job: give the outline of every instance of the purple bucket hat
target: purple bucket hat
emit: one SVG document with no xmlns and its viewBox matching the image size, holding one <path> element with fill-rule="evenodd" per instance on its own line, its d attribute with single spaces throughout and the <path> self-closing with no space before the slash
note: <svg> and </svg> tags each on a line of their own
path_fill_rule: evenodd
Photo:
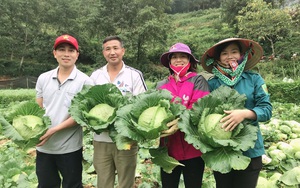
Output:
<svg viewBox="0 0 300 188">
<path fill-rule="evenodd" d="M 160 61 L 165 67 L 169 68 L 169 64 L 170 60 L 169 58 L 172 53 L 179 52 L 186 53 L 190 55 L 190 62 L 192 63 L 196 63 L 200 62 L 192 55 L 190 48 L 185 44 L 181 43 L 178 43 L 174 44 L 174 45 L 170 47 L 169 51 L 161 55 L 160 60 Z"/>
</svg>

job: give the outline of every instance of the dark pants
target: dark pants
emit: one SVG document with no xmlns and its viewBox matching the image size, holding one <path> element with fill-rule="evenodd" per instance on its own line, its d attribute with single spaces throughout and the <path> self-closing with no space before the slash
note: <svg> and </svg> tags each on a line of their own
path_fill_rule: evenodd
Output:
<svg viewBox="0 0 300 188">
<path fill-rule="evenodd" d="M 171 174 L 164 172 L 161 168 L 161 175 L 162 187 L 165 188 L 178 188 L 181 174 L 183 174 L 184 182 L 186 188 L 200 188 L 202 185 L 202 181 L 204 169 L 204 162 L 202 158 L 201 157 L 197 157 L 192 159 L 180 161 L 178 161 L 186 166 L 178 166 L 174 168 Z"/>
<path fill-rule="evenodd" d="M 82 158 L 83 160 L 82 153 L 82 149 L 74 152 L 63 154 L 48 154 L 37 151 L 36 164 L 36 172 L 38 180 L 38 188 L 61 188 L 61 180 L 62 182 L 62 188 L 82 188 Z M 61 179 L 62 176 L 62 181 Z"/>
<path fill-rule="evenodd" d="M 223 174 L 219 172 L 214 171 L 214 175 L 216 182 L 216 188 L 255 188 L 256 186 L 260 171 L 262 168 L 262 160 L 261 156 L 256 158 L 252 158 L 250 163 L 248 167 L 244 170 L 231 170 L 229 173 Z"/>
</svg>

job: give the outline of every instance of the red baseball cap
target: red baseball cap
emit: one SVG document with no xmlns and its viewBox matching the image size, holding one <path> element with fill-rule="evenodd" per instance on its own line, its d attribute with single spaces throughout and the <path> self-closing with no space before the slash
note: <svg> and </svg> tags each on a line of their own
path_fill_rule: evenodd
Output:
<svg viewBox="0 0 300 188">
<path fill-rule="evenodd" d="M 79 48 L 78 43 L 76 39 L 76 38 L 73 37 L 67 34 L 63 35 L 62 35 L 56 38 L 54 45 L 54 49 L 56 49 L 58 45 L 63 44 L 61 43 L 66 43 L 70 44 L 75 47 L 76 50 L 78 51 Z"/>
</svg>

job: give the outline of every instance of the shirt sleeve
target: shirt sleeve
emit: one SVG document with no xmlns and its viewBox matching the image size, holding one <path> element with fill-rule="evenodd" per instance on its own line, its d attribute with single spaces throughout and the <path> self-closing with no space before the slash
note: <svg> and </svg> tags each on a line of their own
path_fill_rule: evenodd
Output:
<svg viewBox="0 0 300 188">
<path fill-rule="evenodd" d="M 193 103 L 195 103 L 198 99 L 203 97 L 209 94 L 209 88 L 208 83 L 204 77 L 200 75 L 196 76 L 192 78 L 195 78 L 193 82 L 194 82 L 194 89 L 193 94 L 189 103 L 188 109 L 192 108 Z"/>
<path fill-rule="evenodd" d="M 133 84 L 132 93 L 134 96 L 144 92 L 147 91 L 147 87 L 142 74 L 143 73 L 139 72 L 136 77 L 133 77 Z"/>
<path fill-rule="evenodd" d="M 256 76 L 254 80 L 255 86 L 254 94 L 255 106 L 252 110 L 256 113 L 257 117 L 256 121 L 254 123 L 262 122 L 267 121 L 272 117 L 272 105 L 270 101 L 270 95 L 268 92 L 267 87 L 263 79 L 260 75 L 256 74 Z"/>
<path fill-rule="evenodd" d="M 42 98 L 43 97 L 42 84 L 41 86 L 42 82 L 41 84 L 42 80 L 42 78 L 40 75 L 37 80 L 36 87 L 35 86 L 36 92 L 36 98 Z"/>
</svg>

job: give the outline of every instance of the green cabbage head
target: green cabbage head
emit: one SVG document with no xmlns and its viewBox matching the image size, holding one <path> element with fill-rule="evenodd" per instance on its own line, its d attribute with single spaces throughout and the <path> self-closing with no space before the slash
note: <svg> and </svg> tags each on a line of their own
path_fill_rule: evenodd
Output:
<svg viewBox="0 0 300 188">
<path fill-rule="evenodd" d="M 179 117 L 187 108 L 179 103 L 175 103 L 171 102 L 173 95 L 167 90 L 160 90 L 152 89 L 131 98 L 128 104 L 124 105 L 117 110 L 116 115 L 116 119 L 114 125 L 118 133 L 118 136 L 116 140 L 116 145 L 119 150 L 127 150 L 134 144 L 138 144 L 140 157 L 143 159 L 150 159 L 155 164 L 161 167 L 165 172 L 170 173 L 178 165 L 183 165 L 168 154 L 167 148 L 164 146 L 160 146 L 160 136 L 162 131 L 168 129 L 167 123 Z"/>
<path fill-rule="evenodd" d="M 98 119 L 97 118 L 104 122 L 107 122 L 110 117 L 114 114 L 115 108 L 107 104 L 103 103 L 102 103 L 93 107 L 89 112 L 89 117 L 88 117 L 90 125 L 95 126 L 93 125 L 97 125 L 97 121 L 94 119 Z"/>
<path fill-rule="evenodd" d="M 91 131 L 97 133 L 95 134 L 100 134 L 101 132 L 108 131 L 111 138 L 114 140 L 114 137 L 117 135 L 114 129 L 114 123 L 116 116 L 116 112 L 120 106 L 124 105 L 127 101 L 127 97 L 123 96 L 121 92 L 116 85 L 109 83 L 106 84 L 90 86 L 84 86 L 82 90 L 73 97 L 69 112 L 72 118 L 80 125 L 86 128 L 87 131 Z"/>
<path fill-rule="evenodd" d="M 47 130 L 51 123 L 50 117 L 45 115 L 45 110 L 39 107 L 37 103 L 30 101 L 24 102 L 19 104 L 8 114 L 5 117 L 0 114 L 0 124 L 3 128 L 3 135 L 15 142 L 18 146 L 25 150 L 29 149 L 36 146 L 40 142 L 39 139 Z"/>
<path fill-rule="evenodd" d="M 254 147 L 257 136 L 258 126 L 252 126 L 250 120 L 245 120 L 237 125 L 232 131 L 226 131 L 220 127 L 223 125 L 219 121 L 227 114 L 224 114 L 224 110 L 244 109 L 246 99 L 246 95 L 240 94 L 235 90 L 227 86 L 223 86 L 223 85 L 195 102 L 190 110 L 184 112 L 181 116 L 181 121 L 178 122 L 178 126 L 181 132 L 185 132 L 185 137 L 184 139 L 202 152 L 202 158 L 208 168 L 223 173 L 229 173 L 232 169 L 239 170 L 246 169 L 250 162 L 250 158 L 244 155 L 243 152 Z"/>
<path fill-rule="evenodd" d="M 207 135 L 219 140 L 231 139 L 232 132 L 230 131 L 226 131 L 221 127 L 223 123 L 220 123 L 220 121 L 224 116 L 225 115 L 217 114 L 210 114 L 206 116 L 204 122 L 204 127 Z"/>
<path fill-rule="evenodd" d="M 45 129 L 45 127 L 42 118 L 39 117 L 34 115 L 25 115 L 23 116 L 18 116 L 14 118 L 12 124 L 13 126 L 22 137 L 26 140 L 30 139 L 31 137 L 35 136 Z"/>
<path fill-rule="evenodd" d="M 165 108 L 160 106 L 155 106 L 148 108 L 142 112 L 140 116 L 139 117 L 138 121 L 138 125 L 145 127 L 151 127 L 156 128 L 160 126 L 161 126 L 162 121 L 169 117 L 168 113 L 167 113 Z"/>
</svg>

